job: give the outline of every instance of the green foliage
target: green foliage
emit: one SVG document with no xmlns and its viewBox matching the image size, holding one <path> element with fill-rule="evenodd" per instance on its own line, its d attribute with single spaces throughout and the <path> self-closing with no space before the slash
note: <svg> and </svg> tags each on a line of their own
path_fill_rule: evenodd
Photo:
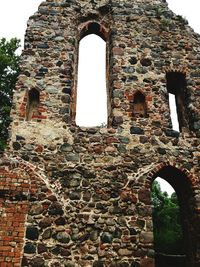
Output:
<svg viewBox="0 0 200 267">
<path fill-rule="evenodd" d="M 15 86 L 16 81 L 19 74 L 19 60 L 20 56 L 16 55 L 16 50 L 19 48 L 20 44 L 19 46 L 20 41 L 18 39 L 14 38 L 7 42 L 5 38 L 1 38 L 3 39 L 0 39 L 0 151 L 4 150 L 4 149 L 6 145 L 6 141 L 8 137 L 8 133 L 7 129 L 10 123 L 10 118 L 9 116 L 12 103 L 13 90 Z"/>
<path fill-rule="evenodd" d="M 172 254 L 185 254 L 184 242 L 181 224 L 180 215 L 180 211 L 177 197 L 176 193 L 173 193 L 170 198 L 166 192 L 162 192 L 159 183 L 155 180 L 152 186 L 152 193 L 153 213 L 154 235 L 155 250 L 157 253 Z"/>
</svg>

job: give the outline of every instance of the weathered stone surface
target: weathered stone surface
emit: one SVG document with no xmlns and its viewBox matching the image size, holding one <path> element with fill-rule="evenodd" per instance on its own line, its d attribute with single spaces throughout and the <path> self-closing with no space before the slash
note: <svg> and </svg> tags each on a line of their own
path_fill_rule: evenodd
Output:
<svg viewBox="0 0 200 267">
<path fill-rule="evenodd" d="M 51 237 L 52 233 L 52 229 L 50 228 L 49 228 L 45 230 L 44 231 L 42 235 L 42 238 L 45 239 L 49 239 Z"/>
<path fill-rule="evenodd" d="M 74 263 L 70 261 L 66 261 L 64 264 L 65 267 L 75 267 L 75 264 Z"/>
<path fill-rule="evenodd" d="M 73 149 L 71 145 L 66 143 L 65 143 L 60 147 L 62 148 L 60 148 L 62 152 L 69 152 L 73 151 Z"/>
<path fill-rule="evenodd" d="M 56 202 L 57 203 L 53 203 L 49 208 L 49 215 L 63 215 L 63 212 L 62 207 L 60 203 Z"/>
<path fill-rule="evenodd" d="M 166 149 L 164 148 L 158 148 L 158 153 L 162 155 L 166 154 Z"/>
<path fill-rule="evenodd" d="M 38 215 L 42 213 L 44 210 L 43 206 L 40 204 L 35 204 L 37 205 L 33 205 L 30 211 L 30 214 L 34 215 Z"/>
<path fill-rule="evenodd" d="M 150 258 L 146 258 L 142 260 L 141 259 L 141 263 L 140 266 L 143 267 L 154 267 L 155 266 L 154 263 L 155 265 L 154 259 Z"/>
<path fill-rule="evenodd" d="M 165 132 L 166 135 L 172 137 L 179 137 L 180 133 L 171 129 L 166 129 Z"/>
<path fill-rule="evenodd" d="M 127 249 L 119 249 L 119 251 L 118 252 L 120 256 L 128 256 L 132 255 L 132 251 L 131 251 Z"/>
<path fill-rule="evenodd" d="M 70 239 L 70 237 L 67 233 L 61 232 L 57 234 L 56 237 L 57 240 L 62 243 L 69 243 Z"/>
<path fill-rule="evenodd" d="M 45 252 L 47 252 L 47 248 L 45 244 L 38 244 L 37 250 L 38 248 L 38 253 L 41 254 Z"/>
<path fill-rule="evenodd" d="M 144 130 L 139 127 L 131 127 L 130 129 L 130 133 L 133 134 L 144 134 Z"/>
<path fill-rule="evenodd" d="M 16 142 L 14 142 L 13 145 L 13 149 L 16 150 L 20 150 L 21 146 L 20 143 Z"/>
<path fill-rule="evenodd" d="M 109 232 L 104 232 L 101 236 L 101 241 L 104 243 L 112 243 L 113 238 L 112 234 L 108 233 Z"/>
<path fill-rule="evenodd" d="M 144 232 L 140 234 L 140 238 L 141 242 L 146 243 L 152 243 L 153 241 L 153 233 L 151 232 Z"/>
<path fill-rule="evenodd" d="M 0 246 L 0 264 L 20 266 L 23 257 L 22 266 L 69 267 L 90 266 L 121 267 L 154 267 L 154 255 L 152 213 L 150 194 L 152 183 L 157 176 L 169 181 L 176 190 L 181 203 L 181 213 L 183 217 L 183 229 L 188 229 L 184 234 L 189 243 L 188 255 L 194 255 L 193 262 L 198 266 L 199 252 L 195 248 L 200 247 L 199 234 L 199 158 L 200 152 L 199 105 L 199 37 L 178 17 L 169 10 L 164 0 L 106 1 L 77 0 L 77 1 L 49 0 L 42 2 L 37 12 L 29 19 L 24 50 L 21 59 L 21 73 L 15 88 L 11 116 L 13 121 L 9 129 L 10 137 L 5 155 L 1 153 L 0 164 L 0 201 L 1 223 L 0 239 L 3 243 L 3 253 Z M 76 122 L 76 110 L 78 75 L 77 68 L 80 39 L 90 33 L 100 35 L 107 43 L 107 64 L 106 68 L 107 80 L 108 124 L 97 127 L 77 127 Z M 180 132 L 173 131 L 170 115 L 168 93 L 174 94 L 176 98 L 180 127 Z M 33 91 L 36 99 L 31 99 Z M 85 103 L 85 108 L 91 107 Z"/>
<path fill-rule="evenodd" d="M 40 227 L 42 228 L 46 228 L 50 226 L 51 226 L 52 222 L 52 218 L 45 218 L 41 220 L 39 224 Z"/>
<path fill-rule="evenodd" d="M 65 218 L 61 217 L 60 217 L 56 219 L 55 222 L 56 225 L 65 225 L 66 223 L 66 222 Z"/>
<path fill-rule="evenodd" d="M 38 228 L 34 227 L 27 227 L 26 232 L 26 238 L 32 240 L 37 240 L 39 236 L 39 232 Z"/>
<path fill-rule="evenodd" d="M 140 61 L 140 62 L 142 66 L 146 66 L 146 67 L 151 65 L 152 63 L 150 59 L 148 58 L 142 58 Z"/>
<path fill-rule="evenodd" d="M 122 56 L 124 53 L 123 49 L 118 47 L 114 47 L 113 50 L 114 55 L 117 55 Z"/>
<path fill-rule="evenodd" d="M 45 265 L 45 260 L 41 257 L 37 257 L 33 259 L 30 261 L 30 266 L 35 267 L 44 267 Z"/>
<path fill-rule="evenodd" d="M 119 116 L 117 116 L 113 118 L 113 126 L 117 126 L 123 123 L 123 118 Z"/>
<path fill-rule="evenodd" d="M 93 267 L 103 267 L 104 265 L 102 261 L 96 261 L 93 263 Z"/>
<path fill-rule="evenodd" d="M 27 243 L 26 245 L 25 243 L 24 252 L 25 253 L 30 254 L 34 254 L 36 251 L 36 246 L 32 243 Z"/>
</svg>

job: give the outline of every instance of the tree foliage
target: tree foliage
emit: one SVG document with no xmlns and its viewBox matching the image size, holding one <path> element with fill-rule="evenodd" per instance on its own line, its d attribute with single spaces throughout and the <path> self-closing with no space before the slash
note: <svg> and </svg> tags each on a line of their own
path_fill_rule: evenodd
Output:
<svg viewBox="0 0 200 267">
<path fill-rule="evenodd" d="M 180 210 L 178 200 L 175 191 L 170 198 L 166 192 L 162 192 L 159 183 L 155 180 L 152 187 L 152 195 L 153 213 L 154 235 L 155 250 L 157 253 L 172 254 L 185 254 L 184 241 L 182 228 L 181 223 L 180 214 Z"/>
<path fill-rule="evenodd" d="M 16 51 L 19 47 L 20 42 L 18 39 L 14 38 L 7 42 L 5 38 L 1 38 L 3 39 L 0 39 L 0 152 L 4 149 L 6 145 L 6 141 L 8 137 L 8 131 L 7 129 L 10 123 L 10 118 L 9 116 L 12 103 L 13 90 L 15 86 L 16 81 L 19 74 L 19 62 L 20 56 L 16 55 Z"/>
</svg>

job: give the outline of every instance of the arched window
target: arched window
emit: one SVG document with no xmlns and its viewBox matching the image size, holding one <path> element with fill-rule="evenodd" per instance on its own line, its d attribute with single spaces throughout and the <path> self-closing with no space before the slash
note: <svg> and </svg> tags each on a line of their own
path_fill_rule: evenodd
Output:
<svg viewBox="0 0 200 267">
<path fill-rule="evenodd" d="M 147 115 L 147 108 L 145 96 L 139 91 L 134 95 L 133 102 L 133 116 L 140 117 L 146 117 Z"/>
<path fill-rule="evenodd" d="M 174 167 L 170 166 L 166 166 L 156 173 L 153 180 L 152 187 L 153 220 L 154 230 L 154 247 L 155 251 L 156 267 L 165 266 L 177 266 L 185 267 L 192 266 L 192 263 L 197 252 L 196 249 L 197 241 L 196 237 L 199 233 L 198 227 L 194 229 L 193 225 L 198 224 L 195 215 L 195 200 L 191 182 L 185 173 Z M 163 191 L 169 191 L 168 195 Z"/>
<path fill-rule="evenodd" d="M 26 120 L 29 121 L 35 116 L 39 115 L 39 109 L 38 111 L 40 100 L 40 95 L 38 90 L 34 88 L 32 89 L 28 92 L 28 98 L 26 110 Z"/>
<path fill-rule="evenodd" d="M 166 74 L 167 84 L 167 88 L 169 95 L 169 100 L 170 112 L 173 130 L 181 131 L 182 127 L 188 127 L 188 117 L 186 109 L 186 76 L 184 73 L 178 72 L 169 72 Z"/>
<path fill-rule="evenodd" d="M 91 23 L 82 31 L 81 36 L 81 40 L 79 44 L 78 65 L 77 97 L 76 106 L 76 124 L 80 126 L 99 126 L 103 124 L 107 124 L 107 101 L 106 78 L 106 44 L 105 39 L 100 27 L 97 23 Z"/>
<path fill-rule="evenodd" d="M 153 216 L 154 236 L 154 246 L 156 254 L 156 266 L 162 266 L 162 261 L 166 261 L 167 266 L 172 266 L 173 259 L 176 255 L 180 255 L 178 259 L 174 260 L 174 265 L 177 260 L 176 266 L 185 266 L 185 247 L 182 227 L 180 222 L 181 220 L 180 209 L 177 194 L 173 189 L 168 182 L 161 178 L 158 178 L 154 180 L 152 187 Z"/>
</svg>

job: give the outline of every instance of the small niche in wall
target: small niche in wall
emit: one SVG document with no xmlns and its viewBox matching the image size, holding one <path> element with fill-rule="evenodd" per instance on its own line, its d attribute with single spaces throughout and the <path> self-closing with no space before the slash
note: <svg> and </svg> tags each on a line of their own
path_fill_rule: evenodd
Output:
<svg viewBox="0 0 200 267">
<path fill-rule="evenodd" d="M 133 116 L 138 117 L 147 117 L 147 108 L 145 95 L 139 91 L 137 92 L 136 92 L 133 98 Z"/>
<path fill-rule="evenodd" d="M 28 96 L 26 110 L 26 120 L 29 121 L 35 116 L 39 115 L 40 114 L 39 111 L 40 95 L 39 91 L 36 89 L 35 88 L 31 89 L 28 93 Z"/>
</svg>

